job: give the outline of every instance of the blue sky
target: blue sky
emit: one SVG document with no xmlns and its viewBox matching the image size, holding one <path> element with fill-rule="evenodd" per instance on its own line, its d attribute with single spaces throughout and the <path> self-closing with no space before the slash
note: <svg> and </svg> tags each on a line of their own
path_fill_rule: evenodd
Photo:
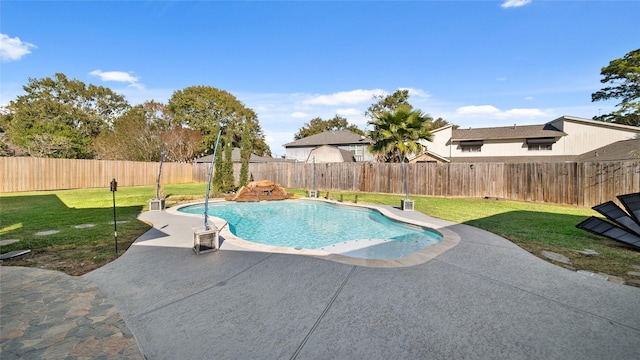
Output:
<svg viewBox="0 0 640 360">
<path fill-rule="evenodd" d="M 434 117 L 440 117 L 463 128 L 541 124 L 563 115 L 589 118 L 613 110 L 616 101 L 591 103 L 591 94 L 602 88 L 600 68 L 640 46 L 640 1 L 552 1 L 530 0 L 472 1 L 25 1 L 1 0 L 0 5 L 0 104 L 5 105 L 20 95 L 29 78 L 52 77 L 58 72 L 90 84 L 105 86 L 125 96 L 132 105 L 152 99 L 166 103 L 174 91 L 195 85 L 207 85 L 228 91 L 256 112 L 274 156 L 285 153 L 281 145 L 293 140 L 293 134 L 313 117 L 331 118 L 338 113 L 365 130 L 367 120 L 363 114 L 375 94 L 389 94 L 398 89 L 410 89 L 410 103 Z"/>
</svg>

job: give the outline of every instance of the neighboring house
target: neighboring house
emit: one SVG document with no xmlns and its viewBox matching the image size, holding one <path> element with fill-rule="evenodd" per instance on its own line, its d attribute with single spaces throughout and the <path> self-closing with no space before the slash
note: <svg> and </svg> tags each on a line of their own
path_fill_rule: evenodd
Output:
<svg viewBox="0 0 640 360">
<path fill-rule="evenodd" d="M 350 151 L 338 148 L 338 147 L 330 145 L 322 145 L 312 149 L 306 161 L 308 163 L 324 163 L 347 162 L 356 162 L 354 154 Z"/>
<path fill-rule="evenodd" d="M 286 151 L 285 159 L 289 160 L 303 162 L 308 162 L 309 156 L 314 149 L 320 146 L 326 145 L 330 145 L 339 149 L 351 152 L 353 154 L 355 161 L 362 162 L 374 161 L 374 156 L 368 150 L 368 146 L 372 144 L 372 140 L 363 136 L 347 130 L 340 130 L 338 131 L 327 131 L 300 139 L 283 145 Z M 326 148 L 322 150 L 317 150 L 323 153 L 327 153 L 332 151 Z"/>
<path fill-rule="evenodd" d="M 640 160 L 640 138 L 620 141 L 614 143 L 588 152 L 577 157 L 576 161 L 581 162 L 592 162 L 615 161 Z"/>
<path fill-rule="evenodd" d="M 434 137 L 433 142 L 425 143 L 428 149 L 428 161 L 439 161 L 444 158 L 448 162 L 527 162 L 550 161 L 581 161 L 597 149 L 622 141 L 640 139 L 640 127 L 630 126 L 591 120 L 568 116 L 563 116 L 545 124 L 535 125 L 482 128 L 455 129 L 450 125 L 432 131 Z M 630 142 L 626 145 L 632 147 L 634 143 Z"/>
<path fill-rule="evenodd" d="M 259 163 L 274 162 L 283 161 L 283 159 L 274 158 L 268 157 L 263 157 L 253 154 L 251 154 L 249 163 Z M 232 163 L 241 163 L 241 158 L 240 149 L 235 147 L 232 151 Z M 196 163 L 211 163 L 212 157 L 214 155 L 209 155 L 202 157 L 195 160 Z M 221 154 L 223 156 L 225 155 Z"/>
</svg>

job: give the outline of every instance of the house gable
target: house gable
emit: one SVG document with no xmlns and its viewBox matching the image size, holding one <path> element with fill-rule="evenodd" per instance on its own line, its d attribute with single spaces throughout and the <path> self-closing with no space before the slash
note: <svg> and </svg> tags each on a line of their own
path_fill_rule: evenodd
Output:
<svg viewBox="0 0 640 360">
<path fill-rule="evenodd" d="M 500 162 L 565 161 L 577 161 L 578 157 L 602 147 L 621 141 L 636 139 L 640 139 L 640 127 L 614 124 L 568 116 L 564 116 L 544 124 L 536 125 L 459 129 L 454 129 L 447 127 L 434 130 L 434 144 L 428 144 L 428 149 L 454 162 L 481 162 L 496 161 Z"/>
<path fill-rule="evenodd" d="M 373 161 L 373 155 L 369 153 L 368 146 L 374 143 L 372 140 L 363 136 L 347 130 L 341 130 L 337 131 L 327 131 L 288 143 L 284 145 L 286 153 L 286 159 L 294 161 L 299 161 L 306 162 L 312 150 L 318 146 L 329 145 L 336 147 L 342 150 L 351 152 L 357 161 Z"/>
<path fill-rule="evenodd" d="M 330 145 L 321 145 L 311 150 L 307 159 L 306 163 L 325 163 L 348 162 L 355 162 L 355 158 L 353 153 L 349 151 Z"/>
</svg>

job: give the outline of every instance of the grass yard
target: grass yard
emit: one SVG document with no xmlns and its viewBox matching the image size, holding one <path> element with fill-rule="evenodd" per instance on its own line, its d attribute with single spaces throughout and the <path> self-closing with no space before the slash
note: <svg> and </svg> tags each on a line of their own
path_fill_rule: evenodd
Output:
<svg viewBox="0 0 640 360">
<path fill-rule="evenodd" d="M 0 239 L 21 239 L 18 243 L 2 247 L 2 253 L 19 249 L 32 249 L 31 253 L 16 259 L 4 261 L 5 265 L 29 266 L 59 270 L 72 275 L 80 275 L 102 266 L 116 258 L 114 241 L 112 193 L 106 188 L 26 193 L 0 194 Z M 439 198 L 412 196 L 416 210 L 433 217 L 478 227 L 507 238 L 533 254 L 542 258 L 541 251 L 547 250 L 565 255 L 573 262 L 572 268 L 598 272 L 629 279 L 628 272 L 635 271 L 633 265 L 640 265 L 640 252 L 613 241 L 578 229 L 574 226 L 589 216 L 598 214 L 589 209 L 534 203 L 477 199 Z M 137 237 L 151 227 L 136 219 L 137 214 L 148 209 L 148 201 L 155 196 L 155 186 L 139 187 L 120 187 L 116 193 L 117 219 L 126 223 L 118 223 L 118 240 L 119 254 L 123 253 Z M 167 206 L 205 198 L 206 184 L 164 185 Z M 359 203 L 384 204 L 398 206 L 403 196 L 398 195 L 340 192 L 330 194 L 337 199 L 342 195 L 345 202 L 352 202 L 357 194 Z M 599 256 L 584 256 L 575 251 L 589 249 L 599 252 Z M 37 231 L 60 230 L 56 235 L 36 236 Z M 305 195 L 304 189 L 287 189 L 298 195 Z M 78 229 L 74 226 L 93 223 L 94 227 Z"/>
<path fill-rule="evenodd" d="M 633 266 L 640 266 L 640 252 L 620 243 L 590 233 L 575 227 L 580 222 L 592 215 L 602 217 L 592 209 L 539 203 L 481 199 L 459 198 L 446 198 L 411 196 L 414 201 L 415 210 L 436 218 L 469 225 L 483 229 L 508 239 L 533 254 L 545 260 L 550 261 L 540 253 L 545 250 L 565 255 L 571 260 L 573 266 L 559 265 L 575 270 L 584 270 L 621 277 L 626 280 L 633 279 L 627 273 L 631 271 L 638 272 Z M 354 201 L 357 194 L 358 202 L 399 206 L 402 195 L 375 194 L 337 192 L 330 197 L 338 199 L 342 193 L 345 202 Z M 597 251 L 601 255 L 595 256 L 585 256 L 576 251 L 590 249 Z"/>
<path fill-rule="evenodd" d="M 115 194 L 118 242 L 118 256 L 115 251 L 115 235 L 113 221 L 113 195 L 108 188 L 33 192 L 0 194 L 0 240 L 19 239 L 19 242 L 1 247 L 1 253 L 22 249 L 30 249 L 31 253 L 13 259 L 2 261 L 3 265 L 26 266 L 43 268 L 62 271 L 71 275 L 81 275 L 100 267 L 113 260 L 123 253 L 137 238 L 149 229 L 150 225 L 137 220 L 137 215 L 142 211 L 148 210 L 148 201 L 155 197 L 155 186 L 145 186 L 143 187 L 119 187 Z M 206 184 L 187 184 L 185 185 L 168 185 L 164 187 L 168 205 L 203 198 L 206 191 Z M 50 230 L 59 230 L 57 234 L 42 236 L 35 235 L 36 233 Z M 93 227 L 81 228 L 75 226 L 92 223 Z"/>
</svg>

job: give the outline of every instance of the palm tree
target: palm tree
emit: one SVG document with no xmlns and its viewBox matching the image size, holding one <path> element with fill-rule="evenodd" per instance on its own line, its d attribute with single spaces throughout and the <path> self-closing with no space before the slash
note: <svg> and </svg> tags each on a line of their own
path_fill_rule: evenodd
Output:
<svg viewBox="0 0 640 360">
<path fill-rule="evenodd" d="M 367 124 L 375 126 L 368 136 L 375 142 L 368 148 L 372 154 L 376 154 L 379 160 L 390 162 L 395 162 L 396 155 L 402 167 L 404 184 L 406 195 L 408 201 L 408 190 L 404 168 L 404 162 L 408 154 L 420 155 L 425 147 L 419 140 L 432 141 L 433 135 L 429 129 L 433 120 L 430 116 L 425 114 L 420 110 L 411 108 L 407 106 L 402 106 L 392 112 L 384 112 L 376 116 Z"/>
</svg>

